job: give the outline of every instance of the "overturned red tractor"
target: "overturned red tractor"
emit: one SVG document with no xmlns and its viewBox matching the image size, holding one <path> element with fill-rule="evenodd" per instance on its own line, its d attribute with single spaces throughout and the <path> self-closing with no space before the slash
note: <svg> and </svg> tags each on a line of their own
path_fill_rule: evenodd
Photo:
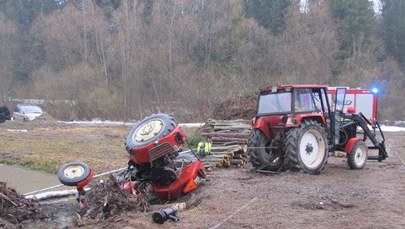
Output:
<svg viewBox="0 0 405 229">
<path fill-rule="evenodd" d="M 150 203 L 157 203 L 177 198 L 190 192 L 198 188 L 205 179 L 206 172 L 202 163 L 194 154 L 192 151 L 183 151 L 181 147 L 187 140 L 186 136 L 181 128 L 173 117 L 169 115 L 160 113 L 152 115 L 136 123 L 128 134 L 125 141 L 125 145 L 129 155 L 129 160 L 127 169 L 116 175 L 115 178 L 122 188 L 128 191 L 147 194 L 146 195 Z M 79 191 L 79 201 L 82 199 L 80 195 L 86 195 L 83 188 L 92 180 L 94 172 L 86 164 L 79 162 L 73 162 L 67 164 L 60 169 L 58 173 L 58 177 L 61 183 L 70 186 L 76 186 Z"/>
<path fill-rule="evenodd" d="M 348 108 L 344 111 L 346 88 L 337 88 L 332 105 L 328 99 L 328 87 L 324 85 L 280 85 L 267 87 L 257 92 L 258 100 L 256 117 L 252 121 L 252 132 L 248 142 L 251 163 L 257 171 L 274 173 L 286 170 L 300 170 L 310 174 L 319 174 L 324 168 L 327 163 L 329 152 L 340 151 L 346 152 L 348 164 L 351 169 L 362 169 L 368 160 L 376 160 L 380 162 L 388 157 L 385 147 L 385 139 L 378 122 L 371 123 L 362 113 L 355 114 L 353 108 Z M 372 156 L 368 155 L 368 149 L 378 149 L 378 156 Z M 357 137 L 359 126 L 363 131 L 363 137 Z M 382 141 L 377 141 L 376 132 L 378 128 Z M 367 146 L 366 139 L 370 139 L 372 146 Z"/>
</svg>

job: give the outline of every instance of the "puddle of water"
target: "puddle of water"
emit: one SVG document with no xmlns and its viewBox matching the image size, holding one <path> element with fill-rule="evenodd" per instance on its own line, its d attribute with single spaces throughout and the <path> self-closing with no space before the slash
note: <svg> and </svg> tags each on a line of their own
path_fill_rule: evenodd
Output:
<svg viewBox="0 0 405 229">
<path fill-rule="evenodd" d="M 18 166 L 12 166 L 8 165 L 0 164 L 0 181 L 6 182 L 8 187 L 14 188 L 20 195 L 25 193 L 42 189 L 52 186 L 59 185 L 60 183 L 56 175 L 54 175 L 38 171 L 31 170 Z M 67 187 L 62 186 L 60 190 L 66 189 Z M 53 190 L 57 190 L 59 189 L 55 189 Z"/>
</svg>

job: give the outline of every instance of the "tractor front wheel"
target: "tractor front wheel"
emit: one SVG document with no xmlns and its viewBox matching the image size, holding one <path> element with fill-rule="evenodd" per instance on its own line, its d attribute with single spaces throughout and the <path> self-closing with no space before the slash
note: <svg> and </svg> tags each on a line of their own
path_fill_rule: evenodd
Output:
<svg viewBox="0 0 405 229">
<path fill-rule="evenodd" d="M 282 149 L 278 148 L 271 148 L 271 140 L 267 139 L 267 137 L 258 129 L 253 130 L 249 138 L 248 145 L 249 152 L 250 156 L 250 160 L 254 168 L 263 170 L 272 171 L 278 171 L 283 164 L 284 159 L 282 153 Z"/>
<path fill-rule="evenodd" d="M 327 162 L 328 152 L 328 145 L 326 135 L 324 130 L 319 123 L 311 120 L 302 123 L 300 128 L 296 128 L 289 131 L 286 138 L 284 142 L 285 160 L 291 170 L 301 170 L 305 172 L 310 174 L 315 175 L 319 174 L 324 168 Z"/>
<path fill-rule="evenodd" d="M 58 178 L 61 183 L 68 186 L 77 186 L 79 183 L 89 179 L 90 175 L 92 178 L 92 175 L 90 167 L 86 164 L 82 162 L 70 162 L 61 167 L 58 172 L 57 175 Z"/>
<path fill-rule="evenodd" d="M 360 140 L 355 144 L 350 152 L 347 156 L 348 162 L 349 167 L 352 169 L 362 169 L 366 164 L 368 157 L 368 148 L 364 141 Z"/>
</svg>

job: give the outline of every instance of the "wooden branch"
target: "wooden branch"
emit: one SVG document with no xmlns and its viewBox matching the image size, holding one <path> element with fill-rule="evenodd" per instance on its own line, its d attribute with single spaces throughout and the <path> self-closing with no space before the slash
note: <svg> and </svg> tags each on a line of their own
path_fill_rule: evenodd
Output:
<svg viewBox="0 0 405 229">
<path fill-rule="evenodd" d="M 17 204 L 13 202 L 10 198 L 2 193 L 0 193 L 0 197 L 2 198 L 11 204 L 15 207 L 17 207 Z"/>
</svg>

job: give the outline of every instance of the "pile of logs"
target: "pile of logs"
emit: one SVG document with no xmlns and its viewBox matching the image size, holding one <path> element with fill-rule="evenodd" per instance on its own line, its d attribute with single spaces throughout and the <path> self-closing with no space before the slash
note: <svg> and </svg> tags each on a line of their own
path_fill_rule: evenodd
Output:
<svg viewBox="0 0 405 229">
<path fill-rule="evenodd" d="M 211 119 L 207 121 L 205 128 L 201 130 L 203 137 L 208 138 L 212 141 L 211 154 L 202 159 L 203 162 L 206 168 L 215 167 L 222 167 L 226 168 L 233 167 L 239 167 L 245 165 L 248 161 L 247 149 L 246 146 L 248 138 L 250 134 L 250 126 L 249 121 L 240 119 L 236 120 L 213 120 Z"/>
<path fill-rule="evenodd" d="M 243 146 L 239 145 L 231 145 L 233 146 L 217 147 L 211 147 L 211 154 L 206 156 L 201 159 L 206 169 L 217 168 L 221 168 L 240 167 L 246 164 L 248 160 L 246 149 L 246 145 Z"/>
</svg>

